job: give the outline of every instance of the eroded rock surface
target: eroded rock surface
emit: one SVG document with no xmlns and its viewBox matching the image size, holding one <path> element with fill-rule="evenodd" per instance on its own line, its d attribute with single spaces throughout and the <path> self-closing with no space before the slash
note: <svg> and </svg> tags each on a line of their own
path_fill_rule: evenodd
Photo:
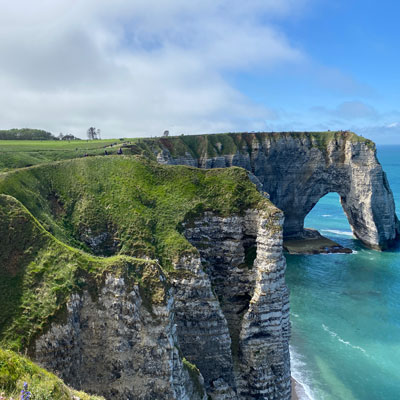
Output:
<svg viewBox="0 0 400 400">
<path fill-rule="evenodd" d="M 179 340 L 182 351 L 189 360 L 198 366 L 204 377 L 208 394 L 214 399 L 290 399 L 290 362 L 288 342 L 290 336 L 288 291 L 284 279 L 286 263 L 282 253 L 282 213 L 277 210 L 273 215 L 251 210 L 244 215 L 224 218 L 208 213 L 201 219 L 196 220 L 185 229 L 186 238 L 199 250 L 200 258 L 181 263 L 177 268 L 188 269 L 194 277 L 184 283 L 176 281 L 176 313 Z"/>
<path fill-rule="evenodd" d="M 152 400 L 157 399 L 202 400 L 206 399 L 201 375 L 193 376 L 184 365 L 178 349 L 172 309 L 174 299 L 170 296 L 166 305 L 153 306 L 151 311 L 144 306 L 138 287 L 128 288 L 123 279 L 109 275 L 98 298 L 94 299 L 87 293 L 73 295 L 68 305 L 68 315 L 66 323 L 53 325 L 50 330 L 36 341 L 34 358 L 43 366 L 56 373 L 73 387 L 80 390 L 84 388 L 89 392 L 103 395 L 107 399 L 123 400 L 128 399 Z"/>
<path fill-rule="evenodd" d="M 122 399 L 237 400 L 263 399 L 289 400 L 291 391 L 290 374 L 290 360 L 288 343 L 290 334 L 288 292 L 284 279 L 286 263 L 282 253 L 282 212 L 272 206 L 266 210 L 248 210 L 245 214 L 222 217 L 208 212 L 183 226 L 184 234 L 198 251 L 192 254 L 183 255 L 168 276 L 160 275 L 161 280 L 168 280 L 165 304 L 154 305 L 149 309 L 137 284 L 131 287 L 121 278 L 109 274 L 97 297 L 93 297 L 87 292 L 73 295 L 68 304 L 66 320 L 61 323 L 53 323 L 45 334 L 37 339 L 34 348 L 34 358 L 42 365 L 55 372 L 73 387 L 102 395 L 107 399 Z"/>
<path fill-rule="evenodd" d="M 222 168 L 232 166 L 243 167 L 249 171 L 262 183 L 262 189 L 269 194 L 271 201 L 285 214 L 284 237 L 302 237 L 304 230 L 304 219 L 321 197 L 330 192 L 337 192 L 340 196 L 341 202 L 355 236 L 368 247 L 384 250 L 391 246 L 400 232 L 399 222 L 396 216 L 393 196 L 385 174 L 376 156 L 376 150 L 373 143 L 350 132 L 314 133 L 286 133 L 230 134 L 229 139 L 235 144 L 226 149 L 210 135 L 198 136 L 198 143 L 202 139 L 203 145 L 194 152 L 193 146 L 185 148 L 185 138 L 170 138 L 169 142 L 159 141 L 155 150 L 158 162 L 172 164 L 184 164 L 204 168 Z"/>
</svg>

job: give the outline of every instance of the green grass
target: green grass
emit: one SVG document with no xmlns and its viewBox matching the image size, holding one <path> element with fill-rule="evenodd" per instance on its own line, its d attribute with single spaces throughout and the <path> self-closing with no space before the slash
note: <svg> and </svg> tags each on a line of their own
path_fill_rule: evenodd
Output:
<svg viewBox="0 0 400 400">
<path fill-rule="evenodd" d="M 221 215 L 240 214 L 252 206 L 270 210 L 272 216 L 277 211 L 268 200 L 262 197 L 247 177 L 247 172 L 239 168 L 204 170 L 182 166 L 164 166 L 140 157 L 132 156 L 109 156 L 70 160 L 11 171 L 0 176 L 0 249 L 0 343 L 17 350 L 28 348 L 35 337 L 46 330 L 50 322 L 64 315 L 65 306 L 71 293 L 87 289 L 95 297 L 108 271 L 125 277 L 126 282 L 139 284 L 144 303 L 151 313 L 152 304 L 164 301 L 168 279 L 161 283 L 159 275 L 173 270 L 173 265 L 182 255 L 198 253 L 181 233 L 183 222 L 187 222 L 209 210 Z M 97 236 L 107 231 L 111 237 L 95 251 L 84 240 L 87 235 Z M 117 244 L 110 250 L 109 242 Z"/>
<path fill-rule="evenodd" d="M 266 132 L 248 133 L 230 133 L 195 135 L 184 135 L 171 137 L 124 139 L 123 143 L 118 139 L 111 139 L 94 141 L 80 140 L 75 141 L 27 140 L 0 140 L 0 172 L 49 162 L 83 157 L 86 152 L 91 156 L 104 154 L 104 146 L 108 146 L 113 143 L 117 143 L 116 147 L 107 147 L 108 152 L 115 153 L 121 144 L 126 144 L 125 153 L 143 155 L 154 160 L 154 150 L 168 149 L 173 157 L 184 156 L 187 152 L 195 158 L 203 156 L 214 157 L 222 155 L 233 154 L 240 150 L 249 148 L 254 141 L 261 143 L 267 139 L 272 141 L 285 140 L 290 137 L 301 139 L 308 138 L 312 146 L 324 150 L 329 142 L 340 137 L 352 142 L 362 142 L 374 150 L 375 146 L 372 141 L 347 131 L 329 131 L 325 132 L 286 132 L 270 133 Z"/>
<path fill-rule="evenodd" d="M 251 151 L 251 147 L 254 142 L 261 144 L 266 140 L 273 142 L 293 138 L 301 140 L 308 139 L 310 146 L 318 148 L 322 151 L 326 150 L 328 143 L 335 141 L 341 138 L 354 143 L 360 142 L 366 144 L 370 149 L 375 149 L 374 142 L 348 131 L 327 131 L 325 132 L 282 132 L 230 133 L 178 136 L 166 138 L 144 139 L 143 141 L 150 147 L 156 149 L 167 148 L 173 157 L 183 156 L 187 153 L 191 154 L 194 158 L 199 158 L 203 156 L 212 157 L 234 154 L 238 151 Z"/>
<path fill-rule="evenodd" d="M 86 152 L 90 156 L 104 154 L 105 146 L 107 146 L 107 151 L 113 155 L 121 145 L 128 142 L 135 143 L 138 139 L 132 139 L 121 141 L 118 139 L 109 139 L 107 140 L 96 140 L 92 141 L 82 140 L 68 141 L 46 140 L 0 140 L 0 171 L 6 171 L 49 162 L 83 157 Z M 116 143 L 116 146 L 110 147 L 109 146 Z"/>
<path fill-rule="evenodd" d="M 71 294 L 85 290 L 95 297 L 104 283 L 106 274 L 111 273 L 115 276 L 123 277 L 127 285 L 138 284 L 145 304 L 151 309 L 151 305 L 165 301 L 165 291 L 168 287 L 168 281 L 161 281 L 159 277 L 163 274 L 161 268 L 155 261 L 138 259 L 125 256 L 118 256 L 106 258 L 94 257 L 64 244 L 49 234 L 23 205 L 13 197 L 0 194 L 0 305 L 0 344 L 5 347 L 20 351 L 29 348 L 36 336 L 46 331 L 51 322 L 64 317 L 66 304 Z"/>
<path fill-rule="evenodd" d="M 0 393 L 10 398 L 18 399 L 24 382 L 28 382 L 28 389 L 32 394 L 32 400 L 72 400 L 75 395 L 82 400 L 104 400 L 102 397 L 92 396 L 85 393 L 76 391 L 68 387 L 58 378 L 54 375 L 39 367 L 26 358 L 11 351 L 0 348 Z"/>
<path fill-rule="evenodd" d="M 0 177 L 0 193 L 9 194 L 23 203 L 45 228 L 62 241 L 86 251 L 91 251 L 83 238 L 89 234 L 94 238 L 107 231 L 110 236 L 108 242 L 96 254 L 108 256 L 117 253 L 141 258 L 146 257 L 159 259 L 165 268 L 171 265 L 183 251 L 193 251 L 185 238 L 178 232 L 182 222 L 207 210 L 211 210 L 222 215 L 229 215 L 233 213 L 242 213 L 248 208 L 259 204 L 270 205 L 268 201 L 262 198 L 248 179 L 246 171 L 239 168 L 225 169 L 203 170 L 181 166 L 164 166 L 142 158 L 121 156 L 115 157 L 95 157 L 68 161 L 14 171 Z"/>
</svg>

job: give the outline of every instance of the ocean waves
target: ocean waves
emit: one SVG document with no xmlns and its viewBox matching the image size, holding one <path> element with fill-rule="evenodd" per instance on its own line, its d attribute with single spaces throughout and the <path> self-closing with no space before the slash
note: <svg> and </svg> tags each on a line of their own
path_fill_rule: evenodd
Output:
<svg viewBox="0 0 400 400">
<path fill-rule="evenodd" d="M 346 231 L 330 229 L 324 229 L 320 231 L 323 232 L 328 233 L 332 233 L 336 235 L 344 236 L 348 236 L 353 237 L 353 233 L 350 231 Z"/>
<path fill-rule="evenodd" d="M 324 324 L 322 324 L 322 328 L 331 335 L 331 337 L 335 338 L 336 339 L 341 343 L 346 344 L 344 345 L 349 346 L 354 349 L 357 350 L 361 351 L 363 353 L 368 356 L 366 350 L 359 346 L 351 344 L 351 343 L 343 339 L 335 332 L 331 330 Z"/>
<path fill-rule="evenodd" d="M 290 346 L 291 370 L 292 376 L 301 387 L 302 391 L 296 391 L 296 392 L 300 400 L 315 400 L 317 399 L 312 390 L 311 391 L 312 381 L 311 374 L 307 370 L 306 365 L 304 361 L 302 361 L 301 356 L 294 350 L 293 346 Z"/>
</svg>

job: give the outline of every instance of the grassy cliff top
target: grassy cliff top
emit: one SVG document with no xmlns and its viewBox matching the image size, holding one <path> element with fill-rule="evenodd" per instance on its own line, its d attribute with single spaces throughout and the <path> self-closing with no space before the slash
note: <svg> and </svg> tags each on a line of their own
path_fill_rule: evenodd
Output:
<svg viewBox="0 0 400 400">
<path fill-rule="evenodd" d="M 116 139 L 109 139 L 107 140 L 92 140 L 94 141 L 80 140 L 63 141 L 53 140 L 0 140 L 0 171 L 4 171 L 36 165 L 49 162 L 83 157 L 86 153 L 90 156 L 104 154 L 105 149 L 111 154 L 115 154 L 120 146 L 124 143 L 135 143 L 136 139 L 132 139 L 128 141 Z"/>
<path fill-rule="evenodd" d="M 372 149 L 376 149 L 374 143 L 370 140 L 349 131 L 328 131 L 324 132 L 268 132 L 246 133 L 229 133 L 179 136 L 148 139 L 144 139 L 135 143 L 133 147 L 144 153 L 148 152 L 149 147 L 152 151 L 157 150 L 167 149 L 173 157 L 185 156 L 188 152 L 193 158 L 199 158 L 203 156 L 214 157 L 222 155 L 233 154 L 239 151 L 248 151 L 257 144 L 263 145 L 266 141 L 272 143 L 292 139 L 296 139 L 303 142 L 306 141 L 309 146 L 318 148 L 323 151 L 329 143 L 344 140 L 356 143 L 363 143 Z"/>
<path fill-rule="evenodd" d="M 173 265 L 182 255 L 198 253 L 181 233 L 181 224 L 192 220 L 208 210 L 223 216 L 242 213 L 251 208 L 262 208 L 273 215 L 279 211 L 258 192 L 247 176 L 247 172 L 239 168 L 204 170 L 182 166 L 163 166 L 142 157 L 128 156 L 102 156 L 64 161 L 16 170 L 0 175 L 0 305 L 0 343 L 9 348 L 20 349 L 28 348 L 36 336 L 47 329 L 48 323 L 65 315 L 66 303 L 71 293 L 87 290 L 95 297 L 103 283 L 107 273 L 122 276 L 126 282 L 139 285 L 144 303 L 151 313 L 152 304 L 165 301 L 168 279 L 161 281 L 159 277 L 173 271 Z"/>
<path fill-rule="evenodd" d="M 348 131 L 329 131 L 325 132 L 269 132 L 247 133 L 230 133 L 195 135 L 185 135 L 171 137 L 143 138 L 126 139 L 122 140 L 116 139 L 88 141 L 84 140 L 74 141 L 0 140 L 0 172 L 49 162 L 83 157 L 86 152 L 90 156 L 104 154 L 105 150 L 114 155 L 119 147 L 128 146 L 122 150 L 130 154 L 140 154 L 154 159 L 154 151 L 159 151 L 167 148 L 173 156 L 183 156 L 187 153 L 191 154 L 194 158 L 198 158 L 206 154 L 210 157 L 228 154 L 234 154 L 238 151 L 246 149 L 257 142 L 261 144 L 266 140 L 273 141 L 285 140 L 289 138 L 295 138 L 301 140 L 308 140 L 310 145 L 323 149 L 329 142 L 344 139 L 353 142 L 365 143 L 370 148 L 375 149 L 374 142 Z"/>
<path fill-rule="evenodd" d="M 36 365 L 26 358 L 19 355 L 11 351 L 0 348 L 0 393 L 10 398 L 19 399 L 25 381 L 28 385 L 27 390 L 30 391 L 34 400 L 72 400 L 77 397 L 83 400 L 104 400 L 104 397 L 92 396 L 85 393 L 76 391 L 68 387 L 58 378 L 54 375 Z"/>
<path fill-rule="evenodd" d="M 181 223 L 208 210 L 223 215 L 242 213 L 250 207 L 273 207 L 271 203 L 262 197 L 247 177 L 247 172 L 239 168 L 206 170 L 181 166 L 170 166 L 160 165 L 145 158 L 132 156 L 101 156 L 72 160 L 17 170 L 0 175 L 0 193 L 11 195 L 20 201 L 40 222 L 48 231 L 65 243 L 102 256 L 121 254 L 137 257 L 158 258 L 165 267 L 175 260 L 176 256 L 189 248 L 188 243 L 179 232 Z M 94 244 L 98 242 L 105 242 L 101 247 Z"/>
</svg>

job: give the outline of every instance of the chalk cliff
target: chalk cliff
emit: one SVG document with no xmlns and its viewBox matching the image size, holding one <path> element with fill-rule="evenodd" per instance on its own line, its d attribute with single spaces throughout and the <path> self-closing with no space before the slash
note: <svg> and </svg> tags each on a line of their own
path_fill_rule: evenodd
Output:
<svg viewBox="0 0 400 400">
<path fill-rule="evenodd" d="M 179 338 L 182 351 L 189 360 L 197 365 L 204 377 L 208 391 L 213 399 L 290 399 L 290 360 L 288 344 L 290 334 L 289 315 L 289 299 L 284 277 L 286 265 L 282 252 L 282 213 L 276 209 L 267 211 L 248 210 L 244 216 L 233 216 L 224 218 L 208 213 L 185 227 L 185 236 L 199 251 L 200 257 L 195 257 L 189 262 L 185 260 L 177 266 L 178 270 L 190 271 L 193 278 L 182 281 L 175 280 L 176 294 L 176 314 Z"/>
<path fill-rule="evenodd" d="M 101 394 L 107 399 L 119 399 L 202 400 L 206 399 L 203 379 L 197 369 L 192 365 L 188 366 L 179 354 L 179 349 L 175 330 L 173 314 L 173 297 L 168 292 L 165 304 L 152 305 L 150 309 L 144 305 L 139 286 L 129 287 L 123 278 L 108 274 L 98 298 L 92 299 L 88 292 L 73 294 L 68 303 L 68 314 L 66 323 L 53 324 L 49 331 L 36 340 L 32 356 L 41 365 L 52 371 L 57 371 L 58 375 L 76 389 Z M 161 275 L 159 279 L 167 279 Z"/>
<path fill-rule="evenodd" d="M 146 308 L 139 286 L 129 287 L 123 279 L 109 274 L 98 297 L 93 299 L 88 292 L 71 295 L 65 322 L 53 324 L 49 330 L 35 341 L 32 357 L 49 370 L 56 371 L 62 379 L 77 389 L 100 394 L 107 399 L 156 399 L 202 400 L 209 396 L 212 400 L 291 399 L 289 342 L 290 332 L 288 291 L 284 280 L 285 262 L 282 252 L 282 213 L 276 209 L 272 211 L 248 210 L 244 216 L 236 215 L 221 217 L 208 212 L 204 216 L 184 225 L 184 234 L 198 251 L 192 255 L 182 256 L 168 276 L 160 275 L 160 280 L 166 282 L 166 302 Z"/>
<path fill-rule="evenodd" d="M 3 175 L 0 180 L 0 305 L 0 345 L 29 353 L 32 359 L 59 376 L 73 388 L 103 396 L 107 399 L 246 400 L 256 399 L 289 400 L 291 396 L 289 342 L 290 331 L 288 291 L 284 279 L 286 265 L 282 252 L 282 212 L 256 190 L 244 170 L 239 168 L 212 170 L 163 165 L 136 157 L 99 157 L 23 169 Z M 64 243 L 69 240 L 86 251 L 79 250 Z"/>
<path fill-rule="evenodd" d="M 203 135 L 193 137 L 185 136 L 149 140 L 145 142 L 160 163 L 175 164 L 183 164 L 203 168 L 223 168 L 231 166 L 239 166 L 249 170 L 260 183 L 263 190 L 269 194 L 271 200 L 285 215 L 284 236 L 288 238 L 304 236 L 304 219 L 321 197 L 330 192 L 337 192 L 340 196 L 341 202 L 355 236 L 370 248 L 384 250 L 393 244 L 400 231 L 399 222 L 396 216 L 393 196 L 385 174 L 377 158 L 375 145 L 370 141 L 350 132 L 333 132 L 307 133 L 291 132 L 289 133 L 260 133 Z"/>
</svg>

